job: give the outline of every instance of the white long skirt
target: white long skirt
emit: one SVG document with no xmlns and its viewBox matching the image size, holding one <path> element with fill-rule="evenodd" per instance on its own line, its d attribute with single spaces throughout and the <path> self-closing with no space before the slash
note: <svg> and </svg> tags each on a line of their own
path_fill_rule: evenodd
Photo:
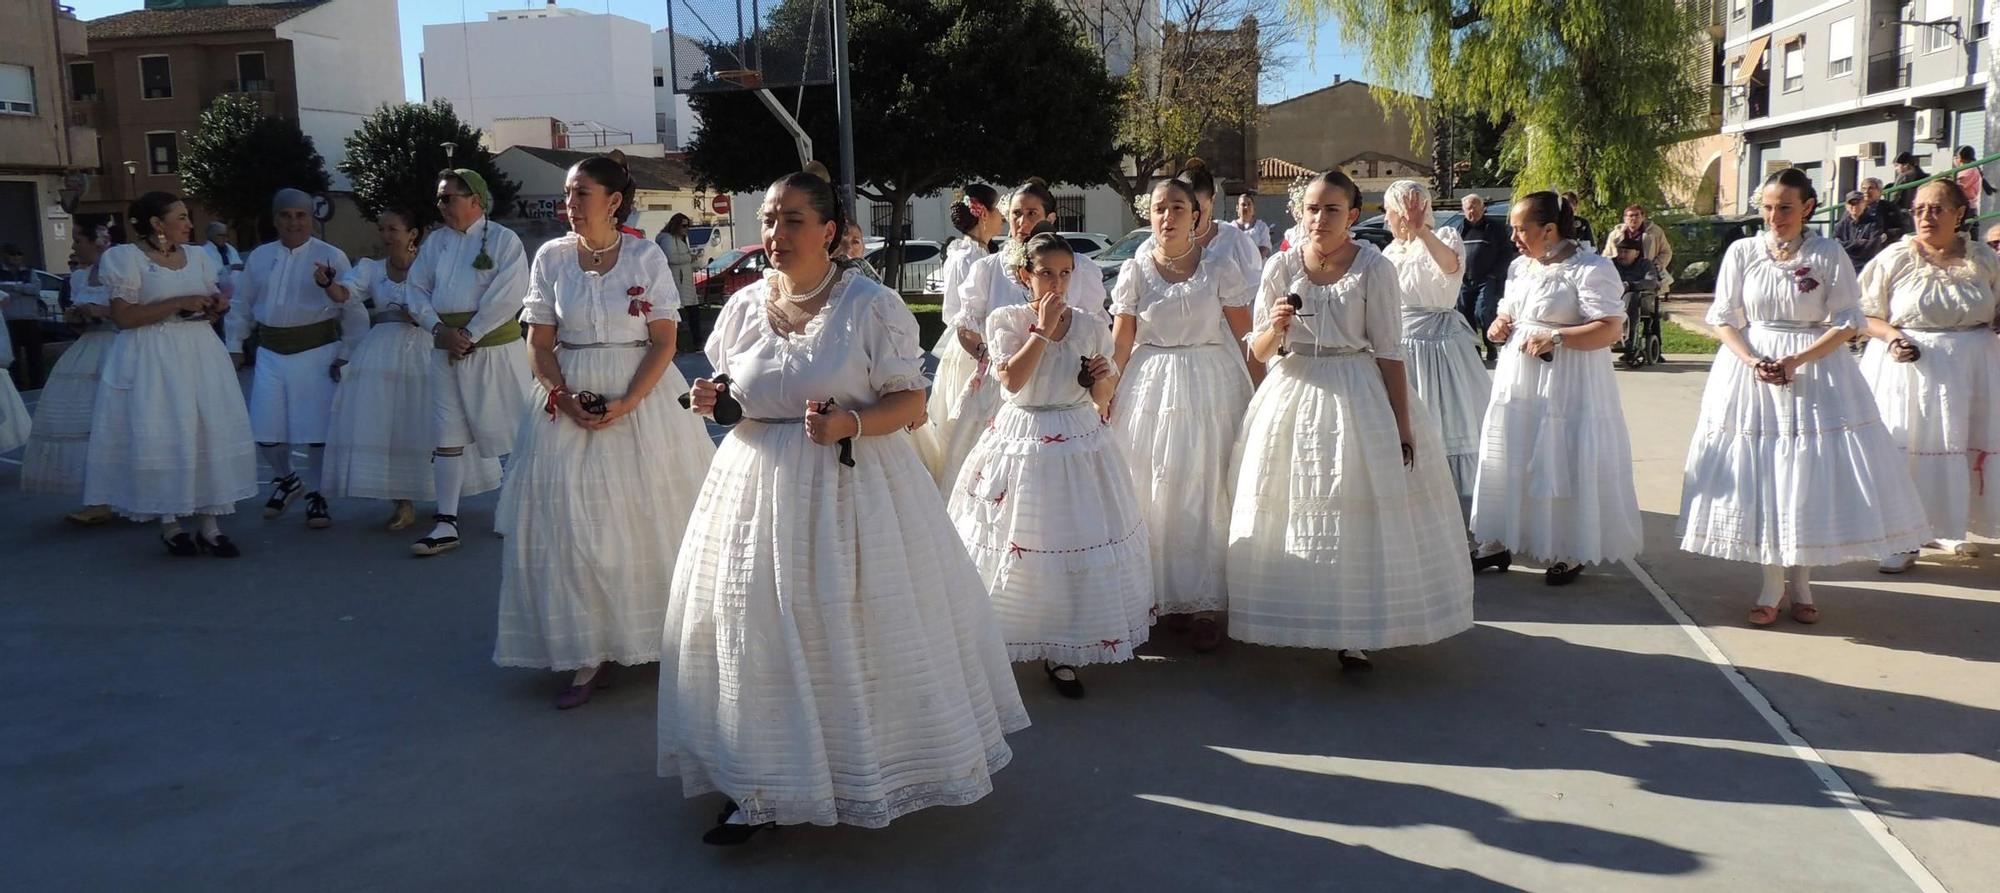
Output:
<svg viewBox="0 0 2000 893">
<path fill-rule="evenodd" d="M 1723 351 L 1713 363 L 1684 471 L 1680 532 L 1683 550 L 1723 559 L 1786 566 L 1824 566 L 1880 558 L 1890 553 L 1917 550 L 1929 537 L 1929 525 L 1897 446 L 1881 422 L 1874 398 L 1850 353 L 1840 350 L 1799 369 L 1791 385 L 1763 384 L 1735 354 Z M 1745 334 L 1752 349 L 1764 356 L 1783 356 L 1803 351 L 1825 331 L 1778 330 L 1754 325 Z"/>
<path fill-rule="evenodd" d="M 1459 497 L 1469 505 L 1477 478 L 1481 430 L 1492 387 L 1492 377 L 1483 364 L 1481 341 L 1464 317 L 1454 309 L 1434 312 L 1404 310 L 1402 347 L 1411 391 L 1428 416 L 1438 425 L 1442 439 L 1444 456 Z"/>
<path fill-rule="evenodd" d="M 976 569 L 955 534 L 936 487 L 903 433 L 857 439 L 853 469 L 837 463 L 837 448 L 810 443 L 802 425 L 744 421 L 725 439 L 714 458 L 678 554 L 661 651 L 658 772 L 679 777 L 688 797 L 719 790 L 739 804 L 747 821 L 876 827 L 926 806 L 971 804 L 992 790 L 991 776 L 1012 758 L 1003 734 L 1028 726 L 1004 645 Z"/>
<path fill-rule="evenodd" d="M 948 499 L 965 462 L 999 410 L 1003 401 L 1002 386 L 989 374 L 979 375 L 979 362 L 963 350 L 953 337 L 949 345 L 941 343 L 937 349 L 940 361 L 927 402 L 927 410 L 936 429 L 933 436 L 935 445 L 919 450 L 936 456 L 930 463 L 941 493 Z"/>
<path fill-rule="evenodd" d="M 603 429 L 591 432 L 565 416 L 530 415 L 516 440 L 506 484 L 499 501 L 496 526 L 505 531 L 494 662 L 498 665 L 573 670 L 609 662 L 632 665 L 656 662 L 676 554 L 714 449 L 703 422 L 674 400 L 688 385 L 671 365 L 636 410 Z M 624 393 L 648 348 L 641 346 L 558 350 L 558 358 L 567 386 L 613 398 Z"/>
<path fill-rule="evenodd" d="M 78 496 L 83 492 L 88 443 L 100 374 L 117 332 L 109 329 L 87 331 L 66 349 L 50 372 L 34 412 L 34 425 L 23 454 L 21 485 L 25 492 Z"/>
<path fill-rule="evenodd" d="M 2000 468 L 1988 471 L 1988 459 L 2000 445 L 2000 340 L 1990 328 L 1964 332 L 1923 332 L 1906 329 L 1903 336 L 1918 345 L 1921 357 L 1912 363 L 1900 363 L 1890 359 L 1885 342 L 1871 340 L 1861 360 L 1861 372 L 1870 384 L 1883 424 L 1908 461 L 1909 470 L 1933 538 L 1960 540 L 1971 534 L 2000 537 Z"/>
<path fill-rule="evenodd" d="M 1230 638 L 1259 644 L 1335 649 L 1377 649 L 1431 643 L 1469 629 L 1473 623 L 1473 581 L 1464 553 L 1464 525 L 1435 416 L 1409 397 L 1415 464 L 1404 466 L 1395 416 L 1372 354 L 1331 357 L 1288 356 L 1276 361 L 1251 402 L 1236 450 L 1235 493 L 1228 560 Z"/>
<path fill-rule="evenodd" d="M 256 495 L 255 455 L 244 395 L 228 354 L 206 320 L 173 320 L 117 333 L 103 367 L 88 440 L 84 504 L 108 506 L 135 521 L 196 514 L 223 515 L 233 512 L 237 501 Z"/>
<path fill-rule="evenodd" d="M 1634 487 L 1629 440 L 1608 347 L 1589 352 L 1557 347 L 1552 363 L 1521 352 L 1517 346 L 1539 327 L 1518 324 L 1512 341 L 1501 352 L 1483 425 L 1480 463 L 1471 517 L 1475 539 L 1498 542 L 1533 559 L 1574 564 L 1614 563 L 1637 555 L 1644 536 Z"/>
<path fill-rule="evenodd" d="M 1227 343 L 1170 348 L 1142 345 L 1131 355 L 1118 388 L 1111 421 L 1133 476 L 1133 484 L 1148 531 L 1158 613 L 1169 614 L 1224 610 L 1227 606 L 1225 572 L 1232 501 L 1231 460 L 1244 410 L 1252 389 L 1239 352 Z"/>
<path fill-rule="evenodd" d="M 8 452 L 27 443 L 31 436 L 32 420 L 26 406 L 14 384 L 4 369 L 0 369 L 0 452 Z"/>
<path fill-rule="evenodd" d="M 436 443 L 432 414 L 434 364 L 432 339 L 417 327 L 388 321 L 372 327 L 350 357 L 333 400 L 321 489 L 327 496 L 428 501 L 436 497 L 431 457 Z M 496 458 L 471 456 L 462 493 L 468 496 L 496 489 L 501 483 L 501 466 Z"/>
<path fill-rule="evenodd" d="M 1154 588 L 1148 537 L 1131 486 L 1130 472 L 1110 431 L 1093 405 L 1031 411 L 1010 404 L 1003 407 L 966 462 L 949 502 L 950 515 L 984 582 L 1012 661 L 1042 660 L 1075 666 L 1130 660 L 1134 649 L 1147 641 L 1154 618 Z"/>
</svg>

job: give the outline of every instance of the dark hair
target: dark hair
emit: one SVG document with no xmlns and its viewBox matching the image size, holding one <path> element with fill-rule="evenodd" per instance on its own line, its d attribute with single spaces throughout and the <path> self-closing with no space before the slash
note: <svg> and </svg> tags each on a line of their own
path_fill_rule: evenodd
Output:
<svg viewBox="0 0 2000 893">
<path fill-rule="evenodd" d="M 1022 196 L 1031 196 L 1035 198 L 1042 204 L 1045 214 L 1052 215 L 1056 212 L 1056 203 L 1054 195 L 1047 185 L 1045 181 L 1038 177 L 1031 177 L 1028 181 L 1017 188 L 1011 193 L 1011 197 L 1016 203 Z"/>
<path fill-rule="evenodd" d="M 1973 147 L 1969 145 L 1962 145 L 1956 150 L 1956 154 L 1960 163 L 1965 163 L 1974 160 L 1977 156 Z"/>
<path fill-rule="evenodd" d="M 1069 255 L 1074 259 L 1075 251 L 1068 241 L 1052 231 L 1042 230 L 1042 224 L 1038 224 L 1036 233 L 1025 244 L 1023 254 L 1023 269 L 1032 271 L 1038 268 L 1043 258 L 1057 253 Z"/>
<path fill-rule="evenodd" d="M 120 244 L 122 231 L 111 213 L 80 213 L 73 218 L 74 236 L 84 236 L 94 241 L 97 228 L 102 227 L 106 229 L 108 240 L 105 247 Z"/>
<path fill-rule="evenodd" d="M 142 195 L 128 207 L 128 224 L 139 238 L 152 238 L 155 234 L 152 222 L 153 218 L 162 218 L 167 214 L 171 206 L 182 201 L 177 195 L 162 191 L 151 191 Z"/>
<path fill-rule="evenodd" d="M 1358 186 L 1350 176 L 1338 169 L 1330 169 L 1316 176 L 1311 183 L 1328 185 L 1341 189 L 1346 192 L 1349 198 L 1351 208 L 1359 208 L 1361 204 L 1361 192 Z"/>
<path fill-rule="evenodd" d="M 1638 239 L 1627 237 L 1616 243 L 1615 248 L 1618 251 L 1630 250 L 1639 252 L 1643 252 L 1644 248 L 1642 241 Z"/>
<path fill-rule="evenodd" d="M 1971 207 L 1962 190 L 1953 181 L 1941 179 L 1930 181 L 1912 191 L 1913 194 L 1931 186 L 1939 186 L 1946 187 L 1941 191 L 1948 195 L 1950 205 L 1958 210 L 1963 214 L 1970 212 Z"/>
<path fill-rule="evenodd" d="M 976 201 L 991 212 L 997 209 L 999 202 L 998 192 L 992 187 L 982 183 L 970 183 L 963 188 L 964 197 L 952 203 L 949 208 L 950 223 L 962 234 L 971 235 L 977 226 L 980 219 L 972 213 L 970 202 Z"/>
<path fill-rule="evenodd" d="M 419 233 L 421 224 L 417 215 L 400 207 L 388 206 L 382 208 L 376 213 L 375 218 L 378 223 L 384 217 L 392 216 L 398 218 L 406 228 Z"/>
<path fill-rule="evenodd" d="M 1163 188 L 1172 188 L 1184 194 L 1189 201 L 1192 209 L 1193 218 L 1199 223 L 1202 218 L 1203 210 L 1201 201 L 1193 186 L 1181 178 L 1173 178 L 1160 181 L 1155 184 L 1152 191 L 1156 192 Z"/>
<path fill-rule="evenodd" d="M 1566 239 L 1575 238 L 1575 221 L 1574 212 L 1569 203 L 1555 192 L 1546 190 L 1527 194 L 1516 201 L 1515 208 L 1522 212 L 1525 220 L 1531 224 L 1540 225 L 1554 224 L 1560 237 Z"/>
<path fill-rule="evenodd" d="M 1771 174 L 1760 186 L 1760 191 L 1775 185 L 1795 190 L 1803 201 L 1811 203 L 1816 210 L 1818 203 L 1816 190 L 1807 174 L 1796 167 L 1787 167 Z"/>
<path fill-rule="evenodd" d="M 634 211 L 636 186 L 621 153 L 612 155 L 595 155 L 576 163 L 575 169 L 611 193 L 619 195 L 622 199 L 613 215 L 616 224 L 624 224 Z"/>
<path fill-rule="evenodd" d="M 1894 164 L 1906 164 L 1916 166 L 1916 160 L 1913 154 L 1909 152 L 1901 152 L 1894 159 Z"/>
<path fill-rule="evenodd" d="M 806 196 L 807 203 L 823 221 L 835 224 L 834 235 L 824 247 L 837 264 L 847 264 L 845 252 L 838 250 L 847 233 L 848 219 L 828 179 L 822 175 L 824 168 L 814 161 L 808 169 L 790 174 L 773 183 L 771 189 L 776 190 L 789 189 L 798 190 Z"/>
<path fill-rule="evenodd" d="M 1636 211 L 1642 214 L 1642 215 L 1647 213 L 1646 208 L 1641 204 L 1637 203 L 1633 203 L 1626 206 L 1623 210 L 1626 212 L 1631 212 Z"/>
<path fill-rule="evenodd" d="M 1208 170 L 1205 162 L 1198 157 L 1189 159 L 1175 179 L 1185 184 L 1193 190 L 1196 195 L 1216 195 L 1216 186 L 1214 178 Z"/>
<path fill-rule="evenodd" d="M 680 213 L 675 213 L 665 225 L 664 231 L 670 233 L 674 233 L 677 227 L 691 227 L 693 221 L 686 214 Z"/>
</svg>

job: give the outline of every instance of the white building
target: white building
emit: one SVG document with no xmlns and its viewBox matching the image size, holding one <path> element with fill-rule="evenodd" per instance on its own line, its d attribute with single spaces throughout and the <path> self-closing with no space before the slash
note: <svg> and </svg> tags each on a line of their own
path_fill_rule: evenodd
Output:
<svg viewBox="0 0 2000 893">
<path fill-rule="evenodd" d="M 425 100 L 446 99 L 469 125 L 488 130 L 496 120 L 547 116 L 583 127 L 571 128 L 601 134 L 601 140 L 623 140 L 598 146 L 656 143 L 659 139 L 651 81 L 654 55 L 650 27 L 634 19 L 549 5 L 488 13 L 486 21 L 425 26 L 420 60 Z"/>
<path fill-rule="evenodd" d="M 695 41 L 663 29 L 652 34 L 655 129 L 659 134 L 658 138 L 668 152 L 683 151 L 698 127 L 698 119 L 690 106 L 687 95 L 674 92 L 676 78 L 671 75 L 677 65 L 683 80 L 704 68 L 704 53 Z"/>
</svg>

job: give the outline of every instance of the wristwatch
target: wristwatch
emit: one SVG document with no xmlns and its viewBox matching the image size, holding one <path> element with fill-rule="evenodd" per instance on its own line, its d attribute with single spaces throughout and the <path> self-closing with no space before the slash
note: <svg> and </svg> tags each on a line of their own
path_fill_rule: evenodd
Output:
<svg viewBox="0 0 2000 893">
<path fill-rule="evenodd" d="M 1564 334 L 1560 329 L 1553 332 L 1551 341 L 1553 345 L 1559 347 L 1564 344 Z"/>
</svg>

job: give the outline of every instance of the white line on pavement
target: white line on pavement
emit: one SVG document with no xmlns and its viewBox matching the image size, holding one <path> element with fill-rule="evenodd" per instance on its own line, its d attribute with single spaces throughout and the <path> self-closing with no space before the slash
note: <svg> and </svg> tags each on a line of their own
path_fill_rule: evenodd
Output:
<svg viewBox="0 0 2000 893">
<path fill-rule="evenodd" d="M 1947 889 L 1890 830 L 1878 815 L 1866 806 L 1838 773 L 1811 744 L 1807 742 L 1728 658 L 1707 634 L 1635 560 L 1627 559 L 1622 563 L 1669 614 L 1703 654 L 1707 661 L 1725 676 L 1743 699 L 1765 720 L 1797 758 L 1819 778 L 1825 792 L 1863 828 L 1922 893 L 1950 893 Z"/>
</svg>

